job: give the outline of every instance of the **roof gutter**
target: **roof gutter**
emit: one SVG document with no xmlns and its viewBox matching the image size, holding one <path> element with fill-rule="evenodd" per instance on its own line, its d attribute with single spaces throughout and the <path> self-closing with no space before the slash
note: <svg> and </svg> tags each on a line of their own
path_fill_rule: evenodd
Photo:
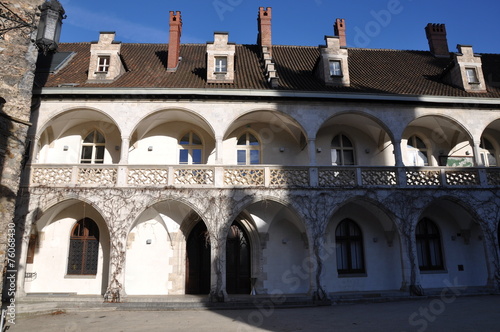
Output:
<svg viewBox="0 0 500 332">
<path fill-rule="evenodd" d="M 455 97 L 447 96 L 417 95 L 380 94 L 335 92 L 331 93 L 321 92 L 291 91 L 263 90 L 239 89 L 198 89 L 144 88 L 117 88 L 55 87 L 33 89 L 33 95 L 49 96 L 53 95 L 92 96 L 90 95 L 102 96 L 112 96 L 129 95 L 141 96 L 162 95 L 166 97 L 170 95 L 175 96 L 189 95 L 231 97 L 274 98 L 292 98 L 344 100 L 350 100 L 392 102 L 435 103 L 473 105 L 493 105 L 498 106 L 500 102 L 498 98 Z"/>
</svg>

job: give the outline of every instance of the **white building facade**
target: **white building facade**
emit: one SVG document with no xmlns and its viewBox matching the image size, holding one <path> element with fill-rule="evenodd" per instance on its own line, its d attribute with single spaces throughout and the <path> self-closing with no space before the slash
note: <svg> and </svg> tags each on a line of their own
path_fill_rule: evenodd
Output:
<svg viewBox="0 0 500 332">
<path fill-rule="evenodd" d="M 498 290 L 500 279 L 498 228 L 500 208 L 498 159 L 500 151 L 499 89 L 489 77 L 497 77 L 499 69 L 492 65 L 500 56 L 474 54 L 470 46 L 459 45 L 459 53 L 436 54 L 434 35 L 444 32 L 444 25 L 426 26 L 431 51 L 370 50 L 347 48 L 341 37 L 325 37 L 325 46 L 313 47 L 271 45 L 270 30 L 271 8 L 259 8 L 260 45 L 230 44 L 227 33 L 214 33 L 214 42 L 205 45 L 179 44 L 182 25 L 180 13 L 170 12 L 170 44 L 117 44 L 113 33 L 103 32 L 97 43 L 61 44 L 60 58 L 40 61 L 34 98 L 39 103 L 33 114 L 32 153 L 28 163 L 17 220 L 23 232 L 18 293 L 74 293 L 80 295 L 103 295 L 107 301 L 118 301 L 130 295 L 212 294 L 214 299 L 226 299 L 234 294 L 307 294 L 320 299 L 344 292 L 399 292 L 415 294 L 451 286 Z M 345 29 L 344 20 L 336 20 L 336 31 Z"/>
</svg>

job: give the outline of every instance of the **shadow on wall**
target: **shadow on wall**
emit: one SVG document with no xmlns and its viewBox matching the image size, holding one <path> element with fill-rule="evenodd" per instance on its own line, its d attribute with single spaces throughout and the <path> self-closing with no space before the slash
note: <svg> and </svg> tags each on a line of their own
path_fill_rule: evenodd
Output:
<svg viewBox="0 0 500 332">
<path fill-rule="evenodd" d="M 1 96 L 0 98 L 0 197 L 3 201 L 5 199 L 11 201 L 15 200 L 15 193 L 12 192 L 12 190 L 4 185 L 6 174 L 4 173 L 9 171 L 5 167 L 6 160 L 8 157 L 9 151 L 8 146 L 8 142 L 11 137 L 12 121 L 8 115 L 2 110 L 6 102 Z"/>
</svg>

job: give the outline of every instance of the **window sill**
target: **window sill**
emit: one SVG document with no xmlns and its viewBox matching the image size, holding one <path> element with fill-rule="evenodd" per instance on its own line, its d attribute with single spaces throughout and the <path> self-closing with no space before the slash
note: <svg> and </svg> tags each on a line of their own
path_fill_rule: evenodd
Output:
<svg viewBox="0 0 500 332">
<path fill-rule="evenodd" d="M 72 275 L 66 274 L 64 278 L 67 279 L 96 279 L 96 275 Z"/>
<path fill-rule="evenodd" d="M 480 82 L 468 82 L 469 85 L 480 85 Z"/>
<path fill-rule="evenodd" d="M 420 274 L 444 274 L 448 273 L 446 269 L 445 271 L 444 269 L 442 270 L 420 270 Z"/>
<path fill-rule="evenodd" d="M 344 76 L 342 75 L 330 75 L 331 78 L 341 78 Z"/>
<path fill-rule="evenodd" d="M 352 278 L 363 277 L 367 277 L 367 274 L 365 273 L 344 273 L 340 274 L 339 272 L 338 277 L 341 278 Z"/>
</svg>

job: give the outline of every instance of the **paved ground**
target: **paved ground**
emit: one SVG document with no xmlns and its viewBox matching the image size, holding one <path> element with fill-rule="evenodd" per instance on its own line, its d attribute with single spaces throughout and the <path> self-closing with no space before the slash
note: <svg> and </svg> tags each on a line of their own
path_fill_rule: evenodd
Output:
<svg viewBox="0 0 500 332">
<path fill-rule="evenodd" d="M 476 296 L 455 298 L 451 293 L 440 298 L 381 303 L 361 304 L 344 304 L 324 307 L 277 309 L 266 307 L 259 310 L 227 310 L 211 311 L 207 310 L 185 311 L 124 311 L 120 310 L 90 311 L 20 318 L 16 318 L 16 324 L 11 326 L 10 331 L 60 332 L 93 331 L 215 331 L 219 332 L 230 331 L 244 332 L 249 331 L 342 331 L 399 332 L 428 331 L 445 332 L 500 331 L 500 296 Z"/>
</svg>

